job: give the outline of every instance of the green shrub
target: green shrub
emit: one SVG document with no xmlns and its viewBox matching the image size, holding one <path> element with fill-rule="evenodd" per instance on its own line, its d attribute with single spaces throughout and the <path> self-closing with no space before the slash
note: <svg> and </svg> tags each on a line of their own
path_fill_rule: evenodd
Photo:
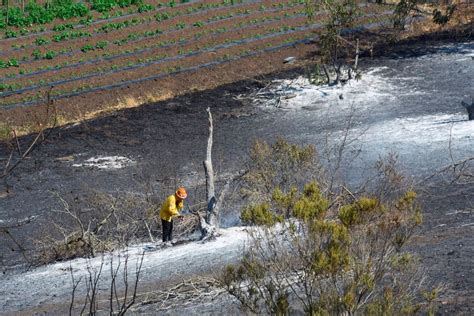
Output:
<svg viewBox="0 0 474 316">
<path fill-rule="evenodd" d="M 64 31 L 68 29 L 72 29 L 74 28 L 73 24 L 69 23 L 65 23 L 67 24 L 60 24 L 53 26 L 53 31 Z"/>
<path fill-rule="evenodd" d="M 64 20 L 76 17 L 83 17 L 87 15 L 90 11 L 89 8 L 83 3 L 79 2 L 77 3 L 71 3 L 60 5 L 54 6 L 53 9 L 52 9 L 56 18 L 59 18 Z"/>
<path fill-rule="evenodd" d="M 39 37 L 37 39 L 36 37 L 35 43 L 38 47 L 39 46 L 50 43 L 50 40 L 45 38 Z"/>
<path fill-rule="evenodd" d="M 394 169 L 393 157 L 378 162 L 376 167 L 380 175 L 352 192 L 341 181 L 336 189 L 332 182 L 326 180 L 326 175 L 332 171 L 321 166 L 313 169 L 315 149 L 291 144 L 280 138 L 275 144 L 269 145 L 261 141 L 254 142 L 244 179 L 244 195 L 248 192 L 258 194 L 242 209 L 241 218 L 245 224 L 258 225 L 247 229 L 249 241 L 239 264 L 226 267 L 221 278 L 221 286 L 239 301 L 243 311 L 255 314 L 287 315 L 299 310 L 306 315 L 387 315 L 430 314 L 438 292 L 423 284 L 424 278 L 415 256 L 403 248 L 422 221 L 421 210 L 416 201 L 416 193 L 408 189 L 409 185 L 400 180 L 402 176 Z M 311 179 L 303 187 L 299 184 L 306 179 Z"/>
<path fill-rule="evenodd" d="M 187 26 L 186 25 L 184 22 L 180 22 L 176 24 L 176 28 L 179 29 L 183 29 Z"/>
<path fill-rule="evenodd" d="M 157 13 L 155 16 L 156 21 L 160 22 L 164 20 L 166 20 L 170 18 L 170 14 L 166 12 L 162 12 L 164 13 Z"/>
<path fill-rule="evenodd" d="M 41 58 L 42 56 L 42 54 L 40 50 L 39 49 L 35 49 L 32 54 L 33 57 L 35 57 L 33 58 L 37 60 Z"/>
<path fill-rule="evenodd" d="M 48 10 L 44 7 L 40 5 L 35 2 L 29 2 L 25 9 L 25 11 L 29 13 L 28 14 L 27 18 L 28 18 L 30 24 L 44 24 L 49 23 L 53 21 L 55 17 L 53 10 Z"/>
<path fill-rule="evenodd" d="M 81 47 L 81 49 L 82 52 L 87 52 L 93 50 L 94 50 L 94 46 L 91 45 L 91 44 L 87 44 Z"/>
<path fill-rule="evenodd" d="M 123 8 L 132 5 L 137 5 L 142 4 L 142 0 L 90 0 L 91 6 L 92 9 L 97 11 L 103 13 L 107 12 L 116 7 L 119 6 Z"/>
<path fill-rule="evenodd" d="M 54 58 L 56 56 L 56 52 L 52 51 L 48 51 L 44 54 L 43 58 L 46 59 L 50 60 Z"/>
<path fill-rule="evenodd" d="M 8 62 L 9 67 L 19 67 L 19 64 L 17 60 L 15 59 L 10 59 Z"/>
<path fill-rule="evenodd" d="M 0 69 L 4 69 L 12 67 L 19 67 L 19 63 L 17 59 L 11 58 L 13 59 L 11 59 L 7 61 L 1 61 L 0 59 Z"/>
<path fill-rule="evenodd" d="M 19 7 L 12 7 L 8 9 L 8 26 L 27 27 L 37 24 L 43 24 L 52 22 L 55 18 L 63 19 L 67 19 L 75 17 L 82 17 L 89 14 L 89 8 L 84 4 L 80 2 L 66 1 L 54 1 L 45 6 L 33 1 L 31 1 L 26 5 L 24 13 Z M 5 13 L 3 10 L 0 15 L 1 22 L 0 23 L 0 28 L 6 27 L 4 22 L 5 18 Z"/>
<path fill-rule="evenodd" d="M 222 277 L 222 286 L 242 304 L 242 309 L 257 314 L 290 314 L 291 306 L 303 306 L 305 315 L 337 315 L 341 314 L 356 315 L 400 315 L 409 311 L 419 313 L 423 305 L 429 308 L 437 293 L 428 290 L 422 299 L 423 288 L 417 286 L 417 282 L 423 282 L 415 257 L 401 249 L 413 234 L 413 229 L 421 224 L 414 192 L 408 191 L 403 195 L 381 204 L 378 198 L 361 197 L 349 204 L 343 194 L 324 197 L 316 182 L 311 182 L 301 192 L 296 189 L 287 194 L 275 192 L 273 202 L 246 206 L 242 212 L 241 218 L 246 223 L 260 225 L 249 229 L 250 242 L 240 264 L 226 268 Z M 279 207 L 288 208 L 292 218 L 284 220 Z M 421 299 L 425 304 L 418 304 L 415 299 Z M 366 305 L 357 303 L 366 299 Z"/>
<path fill-rule="evenodd" d="M 17 32 L 16 32 L 12 30 L 7 30 L 5 33 L 5 38 L 16 38 L 17 36 Z"/>
<path fill-rule="evenodd" d="M 95 45 L 95 49 L 104 49 L 108 46 L 108 42 L 106 41 L 100 41 Z"/>
<path fill-rule="evenodd" d="M 9 8 L 8 13 L 8 25 L 11 26 L 16 26 L 20 27 L 29 26 L 31 25 L 31 21 L 29 20 L 28 16 L 23 13 L 19 7 L 12 7 L 14 8 Z"/>
<path fill-rule="evenodd" d="M 148 4 L 140 4 L 138 7 L 138 12 L 140 13 L 152 11 L 155 8 L 152 5 Z"/>
<path fill-rule="evenodd" d="M 264 203 L 257 205 L 250 205 L 244 208 L 241 214 L 241 221 L 246 224 L 257 225 L 274 226 L 277 222 L 281 222 L 284 218 L 280 215 L 275 214 L 270 210 L 270 205 L 266 203 Z"/>
</svg>

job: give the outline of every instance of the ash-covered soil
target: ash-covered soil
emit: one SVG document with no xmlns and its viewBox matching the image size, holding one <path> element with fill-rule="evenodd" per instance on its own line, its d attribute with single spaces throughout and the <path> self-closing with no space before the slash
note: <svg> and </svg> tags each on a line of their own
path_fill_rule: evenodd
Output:
<svg viewBox="0 0 474 316">
<path fill-rule="evenodd" d="M 34 216 L 36 220 L 17 235 L 18 240 L 27 241 L 44 222 L 45 215 L 61 207 L 52 191 L 79 201 L 92 191 L 115 192 L 143 192 L 143 183 L 149 182 L 159 190 L 171 178 L 191 188 L 202 184 L 204 179 L 202 164 L 205 154 L 207 135 L 206 107 L 211 107 L 214 117 L 214 164 L 219 176 L 239 172 L 242 167 L 253 139 L 260 138 L 271 141 L 280 136 L 301 144 L 314 143 L 318 148 L 347 141 L 341 174 L 351 186 L 355 186 L 374 173 L 373 165 L 381 157 L 396 151 L 403 172 L 419 184 L 425 211 L 425 222 L 413 241 L 412 249 L 420 254 L 430 280 L 445 283 L 447 288 L 441 297 L 440 313 L 472 314 L 474 310 L 474 263 L 471 257 L 474 252 L 474 183 L 450 184 L 446 173 L 426 180 L 422 180 L 456 161 L 474 156 L 474 121 L 467 121 L 467 114 L 460 102 L 473 99 L 474 42 L 437 45 L 395 50 L 383 57 L 362 60 L 364 71 L 361 79 L 341 87 L 310 87 L 300 76 L 305 72 L 298 70 L 274 75 L 281 80 L 268 85 L 270 78 L 239 82 L 213 90 L 186 95 L 170 100 L 118 112 L 110 116 L 55 130 L 50 138 L 21 165 L 9 181 L 12 193 L 0 199 L 0 220 L 5 221 Z M 222 219 L 224 227 L 237 224 L 237 210 L 227 209 Z M 22 261 L 20 256 L 2 256 L 5 267 Z M 283 96 L 276 107 L 268 95 Z M 7 252 L 7 241 L 0 239 L 3 254 Z M 10 290 L 1 282 L 0 293 L 7 294 Z M 196 202 L 191 194 L 189 204 Z M 349 133 L 345 136 L 349 120 Z"/>
</svg>

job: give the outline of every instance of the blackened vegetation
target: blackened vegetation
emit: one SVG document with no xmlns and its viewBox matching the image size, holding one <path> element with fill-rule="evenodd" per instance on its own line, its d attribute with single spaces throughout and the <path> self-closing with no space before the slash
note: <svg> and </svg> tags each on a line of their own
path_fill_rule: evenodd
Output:
<svg viewBox="0 0 474 316">
<path fill-rule="evenodd" d="M 474 101 L 471 101 L 471 104 L 465 103 L 467 102 L 461 101 L 462 104 L 466 109 L 468 113 L 468 119 L 470 120 L 474 120 Z"/>
<path fill-rule="evenodd" d="M 35 125 L 36 133 L 33 133 L 32 137 L 25 138 L 26 143 L 21 142 L 15 129 L 10 127 L 7 122 L 0 123 L 0 144 L 6 149 L 3 155 L 3 150 L 0 146 L 0 158 L 2 171 L 0 171 L 0 179 L 3 183 L 5 190 L 5 194 L 8 195 L 11 189 L 7 181 L 17 167 L 30 156 L 33 151 L 35 150 L 46 140 L 57 125 L 57 113 L 51 98 L 52 86 L 46 96 L 45 109 L 44 113 L 40 113 L 33 124 Z"/>
</svg>

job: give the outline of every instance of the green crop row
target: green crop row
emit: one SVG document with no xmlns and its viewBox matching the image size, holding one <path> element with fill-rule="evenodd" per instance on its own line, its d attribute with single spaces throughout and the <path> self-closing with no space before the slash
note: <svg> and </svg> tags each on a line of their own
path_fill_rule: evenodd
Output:
<svg viewBox="0 0 474 316">
<path fill-rule="evenodd" d="M 86 52 L 95 50 L 100 49 L 104 50 L 108 45 L 108 41 L 99 41 L 94 45 L 88 44 L 84 45 L 81 49 L 82 52 Z"/>
<path fill-rule="evenodd" d="M 55 35 L 53 35 L 52 40 L 55 42 L 59 42 L 77 38 L 87 37 L 91 37 L 92 35 L 92 33 L 87 31 L 64 31 L 59 34 Z"/>
<path fill-rule="evenodd" d="M 271 34 L 285 33 L 290 30 L 295 30 L 294 27 L 287 25 L 281 25 L 281 26 L 268 29 L 257 34 L 246 35 L 242 35 L 235 39 L 226 39 L 222 41 L 217 41 L 202 45 L 197 44 L 194 48 L 179 48 L 177 55 L 184 55 L 197 51 L 211 49 L 216 46 L 224 44 L 231 44 L 238 43 L 243 40 L 252 39 L 258 39 Z M 98 73 L 102 73 L 129 67 L 137 66 L 158 61 L 171 56 L 166 53 L 159 54 L 146 58 L 139 58 L 134 61 L 129 61 L 125 64 L 114 64 L 110 66 L 106 66 L 98 67 L 91 72 L 90 70 L 84 73 L 82 73 L 77 77 L 88 75 L 95 72 Z M 49 81 L 54 81 L 71 78 L 69 75 L 62 75 L 55 77 L 48 77 Z M 172 44 L 179 43 L 179 41 L 169 40 L 171 41 L 163 41 L 158 44 L 161 46 L 166 46 Z M 85 51 L 93 50 L 98 48 L 98 43 L 95 47 L 91 45 L 84 46 Z M 30 85 L 44 84 L 44 80 L 41 80 L 35 83 L 30 80 Z"/>
<path fill-rule="evenodd" d="M 89 1 L 91 5 L 91 9 L 102 13 L 103 12 L 107 12 L 111 10 L 116 7 L 120 7 L 122 8 L 127 7 L 133 5 L 139 5 L 143 3 L 143 0 L 89 0 Z"/>
<path fill-rule="evenodd" d="M 152 17 L 142 18 L 134 17 L 134 18 L 120 22 L 103 24 L 100 28 L 94 30 L 94 33 L 104 33 L 129 27 L 152 21 Z M 175 12 L 171 15 L 166 12 L 161 13 L 156 16 L 163 16 L 165 20 L 172 16 L 184 15 L 190 12 L 195 12 L 201 9 L 206 9 L 210 6 L 221 5 L 215 3 L 213 4 L 198 4 L 200 6 L 190 7 L 185 11 L 182 10 Z M 89 33 L 69 31 L 71 32 L 63 32 L 59 35 L 55 35 L 50 39 L 55 42 L 56 42 L 83 37 L 89 37 Z M 247 15 L 252 13 L 252 10 L 248 9 L 241 9 L 241 10 L 220 15 L 216 15 L 208 18 L 208 22 L 216 21 L 233 17 L 237 15 Z M 151 31 L 145 31 L 143 35 L 135 33 L 130 34 L 127 38 L 113 42 L 118 45 L 122 45 L 131 40 L 135 40 L 141 38 L 155 35 L 158 33 Z M 55 26 L 54 29 L 59 31 L 73 28 L 73 25 L 69 23 Z M 291 7 L 297 4 L 297 0 L 292 1 L 294 2 L 288 2 L 287 4 L 279 3 L 272 5 L 275 7 L 283 8 L 287 6 Z M 40 46 L 50 42 L 48 39 L 41 38 L 34 41 L 35 46 Z M 186 26 L 183 22 L 177 23 L 175 29 L 184 29 Z M 13 44 L 12 48 L 25 48 L 29 46 L 27 44 L 19 45 Z M 193 24 L 194 27 L 202 27 L 205 22 L 199 21 Z M 21 60 L 28 60 L 28 58 L 24 58 Z"/>
<path fill-rule="evenodd" d="M 11 59 L 7 61 L 4 61 L 0 60 L 0 69 L 3 69 L 13 67 L 19 67 L 19 62 L 15 59 Z"/>
<path fill-rule="evenodd" d="M 178 40 L 163 40 L 151 45 L 146 45 L 143 47 L 137 47 L 133 50 L 126 50 L 118 52 L 114 52 L 117 54 L 111 55 L 108 51 L 101 55 L 105 57 L 112 56 L 117 56 L 122 54 L 126 54 L 146 48 L 159 48 L 179 43 L 182 44 L 191 39 L 199 39 L 205 34 L 215 35 L 226 32 L 230 29 L 227 27 L 218 27 L 204 30 L 193 35 L 192 37 L 182 38 Z M 258 19 L 253 19 L 249 21 L 234 23 L 230 28 L 241 28 L 271 21 L 277 21 L 282 20 L 282 17 L 288 18 L 293 15 L 300 14 L 304 11 L 299 11 L 294 11 L 293 14 L 286 13 L 281 16 L 269 16 Z M 163 33 L 163 29 L 157 28 L 159 29 L 146 31 L 139 33 L 132 33 L 127 35 L 127 37 L 114 41 L 113 44 L 121 46 L 131 41 L 149 37 L 152 37 Z M 65 62 L 65 63 L 51 67 L 47 66 L 41 67 L 26 72 L 29 73 L 46 69 L 59 69 L 64 66 L 73 64 L 69 62 Z M 99 49 L 105 49 L 109 42 L 103 47 L 95 47 L 92 45 L 86 45 L 81 48 L 81 52 L 87 52 Z M 44 54 L 37 50 L 35 50 L 32 55 L 36 60 L 41 59 L 47 59 Z M 59 54 L 71 51 L 71 49 L 63 49 L 63 50 L 54 55 L 53 58 Z M 178 29 L 182 26 L 177 26 L 169 28 L 169 30 Z M 242 10 L 242 13 L 250 14 L 249 10 Z M 28 56 L 26 56 L 21 60 L 28 60 Z M 80 61 L 86 61 L 90 59 L 85 60 L 81 57 Z M 194 27 L 200 27 L 200 22 L 199 25 L 194 25 Z M 216 19 L 212 18 L 210 19 L 214 21 Z M 25 72 L 25 69 L 20 71 Z"/>
<path fill-rule="evenodd" d="M 144 23 L 151 22 L 153 17 L 141 18 L 134 17 L 134 18 L 122 22 L 110 23 L 104 25 L 100 28 L 94 30 L 94 33 L 107 32 L 137 25 Z M 185 10 L 181 10 L 176 12 L 171 15 L 167 13 L 163 14 L 163 19 L 167 19 L 171 17 L 188 14 L 211 8 L 230 5 L 225 0 L 221 3 L 201 4 L 195 6 L 189 7 Z M 25 35 L 29 33 L 44 32 L 46 28 L 42 27 L 31 31 L 24 27 L 17 31 L 11 30 L 6 30 L 4 38 L 12 38 Z M 54 25 L 51 30 L 56 32 L 74 29 L 74 24 L 70 23 Z M 141 13 L 149 11 L 154 9 L 152 5 L 140 3 L 136 11 L 130 11 L 127 13 L 131 14 L 136 12 Z M 88 14 L 85 18 L 80 20 L 78 24 L 89 25 L 93 20 L 92 16 Z M 13 43 L 12 48 L 25 48 L 29 45 L 25 44 L 19 45 Z M 104 12 L 102 19 L 107 19 L 112 17 L 108 12 Z M 118 11 L 112 16 L 116 17 L 124 15 L 123 11 Z M 175 5 L 173 2 L 166 4 L 171 7 Z M 159 1 L 156 8 L 163 6 Z M 157 14 L 157 20 L 160 20 L 160 14 Z M 189 2 L 186 0 L 181 0 L 182 3 Z M 39 45 L 35 42 L 38 47 L 43 43 Z M 242 3 L 242 0 L 238 1 Z"/>
<path fill-rule="evenodd" d="M 84 5 L 83 1 L 75 2 L 72 0 L 52 0 L 41 6 L 32 1 L 30 5 L 26 6 L 24 11 L 15 6 L 8 9 L 8 25 L 22 27 L 19 31 L 7 31 L 4 38 L 14 37 L 43 32 L 47 31 L 44 27 L 32 28 L 25 28 L 37 24 L 47 23 L 57 18 L 65 20 L 69 18 L 78 17 L 84 17 L 78 21 L 77 25 L 89 25 L 93 20 L 89 7 Z M 143 3 L 143 0 L 99 0 L 95 1 L 89 0 L 91 7 L 95 4 L 94 8 L 101 8 L 102 14 L 100 19 L 105 20 L 114 17 L 119 17 L 128 14 L 141 13 L 153 10 L 154 6 Z M 231 1 L 223 0 L 221 4 L 199 4 L 199 10 L 209 8 L 232 5 L 236 3 L 242 3 L 244 0 Z M 6 9 L 0 8 L 0 29 L 7 27 L 6 14 Z M 136 3 L 136 9 L 130 9 L 125 12 L 121 10 L 119 10 L 110 15 L 110 10 L 104 8 L 126 7 Z M 157 2 L 156 8 L 164 6 L 175 7 L 177 2 L 173 0 L 166 3 Z M 62 25 L 52 27 L 52 31 L 63 31 Z M 196 7 L 187 8 L 188 13 L 197 11 Z M 73 28 L 73 24 L 68 23 L 67 29 Z M 190 0 L 180 0 L 179 3 L 186 3 Z M 302 0 L 290 0 L 293 1 L 304 1 Z"/>
<path fill-rule="evenodd" d="M 137 12 L 141 13 L 152 10 L 153 6 L 143 3 L 143 0 L 89 0 L 90 8 L 81 1 L 67 0 L 53 0 L 41 5 L 31 0 L 23 10 L 19 7 L 12 7 L 8 8 L 8 13 L 6 9 L 0 10 L 0 28 L 4 28 L 8 26 L 27 27 L 36 24 L 44 24 L 49 23 L 56 19 L 66 20 L 71 18 L 88 16 L 91 10 L 97 11 L 102 13 L 107 12 L 116 7 L 128 7 L 134 4 L 138 6 Z"/>
<path fill-rule="evenodd" d="M 137 18 L 136 17 L 129 20 L 127 20 L 120 22 L 113 23 L 108 23 L 103 25 L 99 28 L 95 30 L 95 33 L 107 33 L 111 31 L 117 30 L 141 24 L 148 21 L 147 19 L 143 19 Z"/>
<path fill-rule="evenodd" d="M 75 2 L 72 0 L 54 0 L 51 2 L 48 1 L 45 5 L 41 5 L 31 0 L 25 7 L 23 12 L 20 7 L 12 7 L 8 8 L 8 15 L 6 9 L 0 10 L 0 28 L 4 28 L 8 25 L 9 26 L 25 27 L 34 25 L 35 24 L 44 24 L 52 22 L 55 19 L 61 19 L 66 20 L 75 17 L 83 17 L 89 13 L 89 8 L 81 2 Z"/>
<path fill-rule="evenodd" d="M 254 47 L 253 49 L 243 48 L 241 50 L 231 54 L 225 54 L 216 58 L 215 61 L 227 61 L 236 59 L 246 57 L 256 51 L 271 48 L 282 44 L 291 43 L 304 38 L 308 38 L 314 36 L 313 32 L 308 32 L 300 35 L 285 37 L 282 41 L 278 43 L 273 42 L 263 43 Z M 52 95 L 56 96 L 85 91 L 96 87 L 89 84 L 83 84 L 67 90 L 55 89 Z M 178 65 L 165 67 L 161 72 L 170 74 L 182 70 L 184 66 Z M 20 102 L 25 102 L 34 101 L 40 99 L 41 95 L 37 94 L 35 95 L 22 97 Z M 0 84 L 0 91 L 6 90 L 3 86 L 7 86 L 7 89 L 12 91 L 21 87 L 15 85 L 4 85 Z M 108 69 L 113 70 L 117 70 L 120 68 L 116 65 L 114 65 L 109 68 L 105 67 L 96 68 L 101 72 L 107 71 Z M 163 59 L 169 57 L 168 53 L 152 58 L 155 60 Z M 152 59 L 148 59 L 144 60 L 139 60 L 139 63 L 148 62 L 152 60 Z M 136 63 L 129 62 L 128 67 L 133 65 Z M 0 102 L 0 104 L 7 104 L 7 99 L 3 102 Z M 44 80 L 42 80 L 39 84 L 45 84 Z M 181 53 L 185 54 L 186 52 L 182 51 Z M 188 53 L 193 51 L 189 50 Z"/>
</svg>

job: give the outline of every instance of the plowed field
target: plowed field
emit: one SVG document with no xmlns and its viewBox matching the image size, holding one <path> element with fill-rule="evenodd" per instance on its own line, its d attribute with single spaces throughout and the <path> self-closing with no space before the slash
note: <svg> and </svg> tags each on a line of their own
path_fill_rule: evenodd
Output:
<svg viewBox="0 0 474 316">
<path fill-rule="evenodd" d="M 209 88 L 207 76 L 216 76 L 220 80 L 213 80 L 213 86 L 288 68 L 282 61 L 287 56 L 305 57 L 316 45 L 308 45 L 309 40 L 315 41 L 323 23 L 327 18 L 324 13 L 318 14 L 312 23 L 308 23 L 303 0 L 224 1 L 220 0 L 195 1 L 172 5 L 157 5 L 152 11 L 118 16 L 111 11 L 110 18 L 96 18 L 92 23 L 82 24 L 72 21 L 66 30 L 61 30 L 53 23 L 46 25 L 43 31 L 1 40 L 0 59 L 6 67 L 0 68 L 0 108 L 4 109 L 2 119 L 15 120 L 31 111 L 22 109 L 22 115 L 16 115 L 18 108 L 36 107 L 44 102 L 45 93 L 52 87 L 52 96 L 64 111 L 63 117 L 72 116 L 99 111 L 104 108 L 127 106 L 145 101 L 154 101 L 185 92 Z M 360 6 L 363 13 L 358 22 L 361 27 L 389 20 L 390 7 L 364 5 Z M 152 0 L 146 2 L 155 5 Z"/>
</svg>

